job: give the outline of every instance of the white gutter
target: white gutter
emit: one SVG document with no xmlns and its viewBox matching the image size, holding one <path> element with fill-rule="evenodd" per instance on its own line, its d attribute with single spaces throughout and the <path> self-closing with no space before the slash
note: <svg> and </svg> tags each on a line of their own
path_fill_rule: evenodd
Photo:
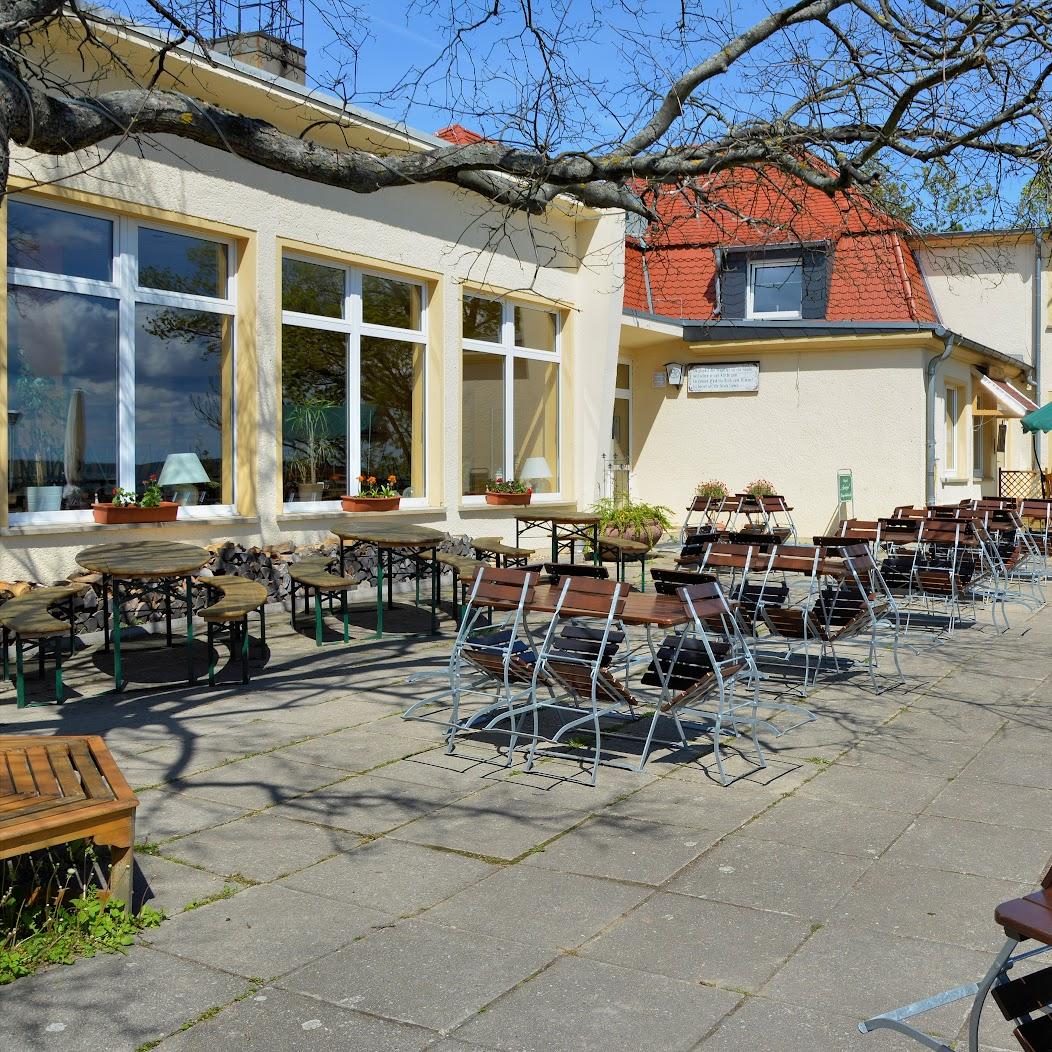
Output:
<svg viewBox="0 0 1052 1052">
<path fill-rule="evenodd" d="M 936 501 L 936 382 L 939 365 L 950 357 L 954 348 L 955 334 L 948 331 L 944 337 L 944 349 L 941 355 L 933 355 L 926 367 L 926 438 L 925 497 L 927 506 L 933 505 Z"/>
</svg>

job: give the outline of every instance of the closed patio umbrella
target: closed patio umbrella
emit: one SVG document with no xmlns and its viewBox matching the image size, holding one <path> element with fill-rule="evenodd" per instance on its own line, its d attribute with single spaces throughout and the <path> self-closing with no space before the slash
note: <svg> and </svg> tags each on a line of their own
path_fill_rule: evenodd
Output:
<svg viewBox="0 0 1052 1052">
<path fill-rule="evenodd" d="M 1047 433 L 1052 430 L 1052 401 L 1021 418 L 1021 422 L 1024 432 L 1031 433 L 1034 437 L 1034 443 L 1035 461 L 1038 461 L 1038 468 L 1042 490 L 1042 496 L 1046 496 L 1046 484 L 1044 472 L 1041 468 L 1037 455 L 1037 440 L 1036 436 L 1038 432 Z"/>
<path fill-rule="evenodd" d="M 71 392 L 67 416 L 64 449 L 64 469 L 66 484 L 62 495 L 67 498 L 79 491 L 83 473 L 86 439 L 86 428 L 84 404 L 84 392 L 80 389 L 75 389 Z"/>
</svg>

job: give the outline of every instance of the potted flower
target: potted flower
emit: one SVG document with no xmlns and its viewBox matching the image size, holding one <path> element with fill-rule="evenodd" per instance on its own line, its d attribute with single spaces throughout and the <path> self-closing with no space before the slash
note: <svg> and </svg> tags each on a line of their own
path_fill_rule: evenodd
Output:
<svg viewBox="0 0 1052 1052">
<path fill-rule="evenodd" d="M 696 488 L 696 495 L 706 499 L 710 505 L 715 504 L 719 504 L 729 496 L 729 492 L 728 488 L 722 481 L 716 480 L 709 480 L 698 484 Z"/>
<path fill-rule="evenodd" d="M 499 476 L 488 481 L 486 485 L 485 499 L 488 504 L 498 506 L 522 506 L 527 505 L 531 502 L 532 494 L 532 488 L 522 481 L 511 479 L 505 479 Z"/>
<path fill-rule="evenodd" d="M 652 547 L 659 541 L 665 532 L 672 529 L 671 510 L 667 507 L 632 501 L 628 499 L 611 497 L 599 499 L 592 510 L 600 516 L 600 535 L 617 537 L 640 542 Z"/>
<path fill-rule="evenodd" d="M 773 483 L 763 478 L 759 478 L 749 483 L 744 490 L 745 494 L 753 497 L 758 500 L 764 497 L 776 495 L 777 491 Z"/>
<path fill-rule="evenodd" d="M 95 522 L 106 524 L 153 523 L 176 521 L 179 506 L 177 503 L 163 500 L 157 474 L 153 474 L 143 483 L 144 489 L 141 497 L 137 497 L 135 492 L 119 488 L 114 488 L 111 503 L 95 503 L 92 507 Z"/>
<path fill-rule="evenodd" d="M 373 475 L 363 475 L 359 476 L 359 493 L 355 495 L 342 495 L 341 500 L 343 510 L 350 512 L 377 512 L 397 510 L 400 504 L 400 494 L 396 487 L 398 480 L 396 475 L 389 475 L 382 483 Z"/>
</svg>

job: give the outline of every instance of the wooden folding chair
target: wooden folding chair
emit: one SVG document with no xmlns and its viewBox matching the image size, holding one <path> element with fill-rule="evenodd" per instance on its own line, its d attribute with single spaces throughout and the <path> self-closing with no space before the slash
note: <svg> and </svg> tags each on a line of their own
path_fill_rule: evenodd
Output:
<svg viewBox="0 0 1052 1052">
<path fill-rule="evenodd" d="M 994 912 L 995 921 L 1003 930 L 1006 940 L 983 978 L 865 1020 L 858 1027 L 862 1034 L 884 1029 L 900 1033 L 937 1052 L 952 1052 L 949 1046 L 911 1024 L 911 1020 L 949 1004 L 972 998 L 968 1025 L 967 1052 L 980 1052 L 979 1030 L 983 1009 L 990 995 L 1013 1028 L 1013 1035 L 1025 1052 L 1048 1052 L 1052 1047 L 1052 965 L 1012 979 L 1011 972 L 1020 963 L 1043 955 L 1052 949 L 1052 870 L 1051 866 L 1044 874 L 1038 891 L 1000 904 Z M 1019 945 L 1030 941 L 1037 943 L 1037 947 L 1018 952 Z"/>
</svg>

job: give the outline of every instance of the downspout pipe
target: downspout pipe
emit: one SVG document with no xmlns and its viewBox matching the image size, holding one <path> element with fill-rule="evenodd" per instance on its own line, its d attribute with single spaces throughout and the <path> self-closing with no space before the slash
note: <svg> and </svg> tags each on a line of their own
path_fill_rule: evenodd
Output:
<svg viewBox="0 0 1052 1052">
<path fill-rule="evenodd" d="M 928 507 L 936 503 L 936 462 L 937 458 L 936 427 L 936 401 L 937 379 L 939 366 L 950 357 L 954 349 L 955 333 L 947 332 L 944 337 L 944 349 L 941 355 L 933 355 L 926 367 L 926 444 L 925 499 Z"/>
<path fill-rule="evenodd" d="M 1035 248 L 1032 296 L 1032 360 L 1037 403 L 1040 405 L 1044 403 L 1042 359 L 1042 341 L 1044 329 L 1043 276 L 1043 243 L 1045 235 L 1045 228 L 1035 227 L 1034 232 Z M 1042 462 L 1041 437 L 1036 431 L 1033 435 L 1034 466 L 1040 477 L 1042 495 L 1045 496 L 1045 485 Z"/>
</svg>

